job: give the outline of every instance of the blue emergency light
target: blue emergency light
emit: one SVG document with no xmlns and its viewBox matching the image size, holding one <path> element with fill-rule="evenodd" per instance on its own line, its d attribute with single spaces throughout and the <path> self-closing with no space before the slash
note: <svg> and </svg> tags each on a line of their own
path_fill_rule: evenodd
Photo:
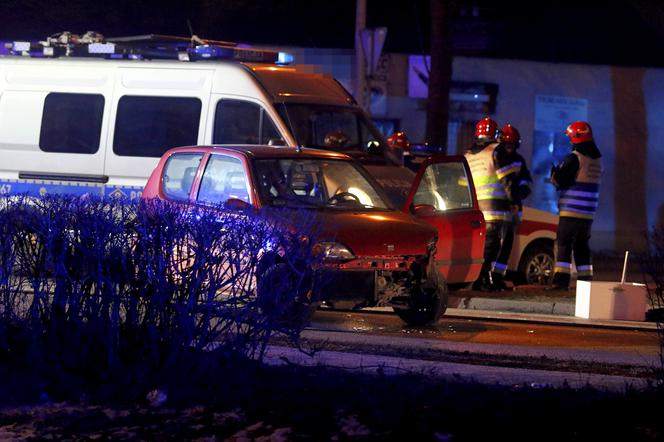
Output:
<svg viewBox="0 0 664 442">
<path fill-rule="evenodd" d="M 39 42 L 20 41 L 4 42 L 0 51 L 0 55 L 28 56 L 34 58 L 83 57 L 94 57 L 110 59 L 125 59 L 132 60 L 155 59 L 169 59 L 182 61 L 229 60 L 244 62 L 269 63 L 280 65 L 288 65 L 294 63 L 294 58 L 292 54 L 272 50 L 247 47 L 241 47 L 236 43 L 152 34 L 139 36 L 114 38 L 104 41 L 103 36 L 95 35 L 101 37 L 95 41 L 80 42 L 77 35 L 67 33 L 63 33 Z M 61 41 L 57 36 L 67 34 L 67 38 Z"/>
</svg>

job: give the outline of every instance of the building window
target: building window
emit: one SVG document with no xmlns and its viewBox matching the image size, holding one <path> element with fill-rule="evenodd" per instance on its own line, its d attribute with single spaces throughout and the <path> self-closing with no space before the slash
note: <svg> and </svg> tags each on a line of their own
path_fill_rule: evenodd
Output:
<svg viewBox="0 0 664 442">
<path fill-rule="evenodd" d="M 103 115 L 105 99 L 102 95 L 92 94 L 50 93 L 46 97 L 44 103 L 39 143 L 40 150 L 47 152 L 87 154 L 94 154 L 99 150 Z"/>
<path fill-rule="evenodd" d="M 168 149 L 179 146 L 193 145 L 197 144 L 201 110 L 201 102 L 198 98 L 184 97 L 123 96 L 119 101 L 114 133 L 113 150 L 116 154 L 122 156 L 159 157 Z"/>
<path fill-rule="evenodd" d="M 252 102 L 237 100 L 225 99 L 219 101 L 216 107 L 213 140 L 213 144 L 258 144 L 285 145 L 284 141 L 270 118 L 261 106 Z"/>
</svg>

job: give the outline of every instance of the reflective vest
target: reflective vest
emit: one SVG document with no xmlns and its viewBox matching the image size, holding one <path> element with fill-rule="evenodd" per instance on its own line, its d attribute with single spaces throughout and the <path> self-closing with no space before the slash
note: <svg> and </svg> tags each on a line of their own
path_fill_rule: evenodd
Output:
<svg viewBox="0 0 664 442">
<path fill-rule="evenodd" d="M 488 145 L 482 150 L 476 153 L 466 152 L 465 156 L 469 164 L 480 209 L 484 216 L 486 222 L 509 220 L 511 216 L 505 188 L 499 179 L 498 171 L 496 169 L 493 156 L 497 143 L 493 143 Z"/>
<path fill-rule="evenodd" d="M 568 188 L 560 192 L 559 206 L 560 216 L 587 219 L 592 220 L 597 209 L 599 201 L 599 191 L 601 176 L 603 169 L 601 158 L 594 159 L 586 156 L 576 151 L 571 152 L 576 155 L 579 161 L 579 168 L 574 184 Z"/>
</svg>

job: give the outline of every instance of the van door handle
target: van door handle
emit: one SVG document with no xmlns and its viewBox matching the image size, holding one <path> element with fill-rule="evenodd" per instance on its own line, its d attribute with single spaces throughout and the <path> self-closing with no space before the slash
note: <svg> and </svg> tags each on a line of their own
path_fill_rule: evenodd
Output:
<svg viewBox="0 0 664 442">
<path fill-rule="evenodd" d="M 478 220 L 473 220 L 470 222 L 471 228 L 472 228 L 476 229 L 481 227 L 481 222 Z"/>
</svg>

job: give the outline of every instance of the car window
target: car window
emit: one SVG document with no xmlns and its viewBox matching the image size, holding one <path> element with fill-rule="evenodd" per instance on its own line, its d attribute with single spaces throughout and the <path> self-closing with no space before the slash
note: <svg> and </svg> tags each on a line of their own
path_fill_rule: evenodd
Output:
<svg viewBox="0 0 664 442">
<path fill-rule="evenodd" d="M 266 205 L 282 207 L 294 207 L 333 208 L 338 210 L 383 209 L 389 208 L 375 188 L 352 162 L 344 161 L 309 159 L 261 159 L 255 161 L 259 190 L 262 199 Z"/>
<path fill-rule="evenodd" d="M 447 163 L 438 163 L 430 164 L 426 169 L 415 195 L 413 202 L 415 205 L 424 204 L 431 205 L 437 210 L 442 211 L 472 208 L 472 194 L 470 189 L 465 167 L 462 162 L 451 162 Z"/>
<path fill-rule="evenodd" d="M 220 204 L 230 199 L 239 199 L 245 202 L 250 203 L 248 179 L 244 170 L 242 162 L 239 159 L 218 154 L 213 154 L 210 158 L 205 168 L 198 194 L 198 201 L 203 203 L 214 204 Z"/>
<path fill-rule="evenodd" d="M 163 192 L 170 198 L 181 200 L 185 200 L 189 197 L 202 156 L 200 153 L 184 153 L 171 155 L 166 164 L 163 176 Z"/>
<path fill-rule="evenodd" d="M 213 144 L 273 144 L 283 145 L 284 141 L 269 116 L 262 107 L 255 103 L 240 100 L 224 99 L 218 102 L 216 107 L 213 140 Z"/>
</svg>

